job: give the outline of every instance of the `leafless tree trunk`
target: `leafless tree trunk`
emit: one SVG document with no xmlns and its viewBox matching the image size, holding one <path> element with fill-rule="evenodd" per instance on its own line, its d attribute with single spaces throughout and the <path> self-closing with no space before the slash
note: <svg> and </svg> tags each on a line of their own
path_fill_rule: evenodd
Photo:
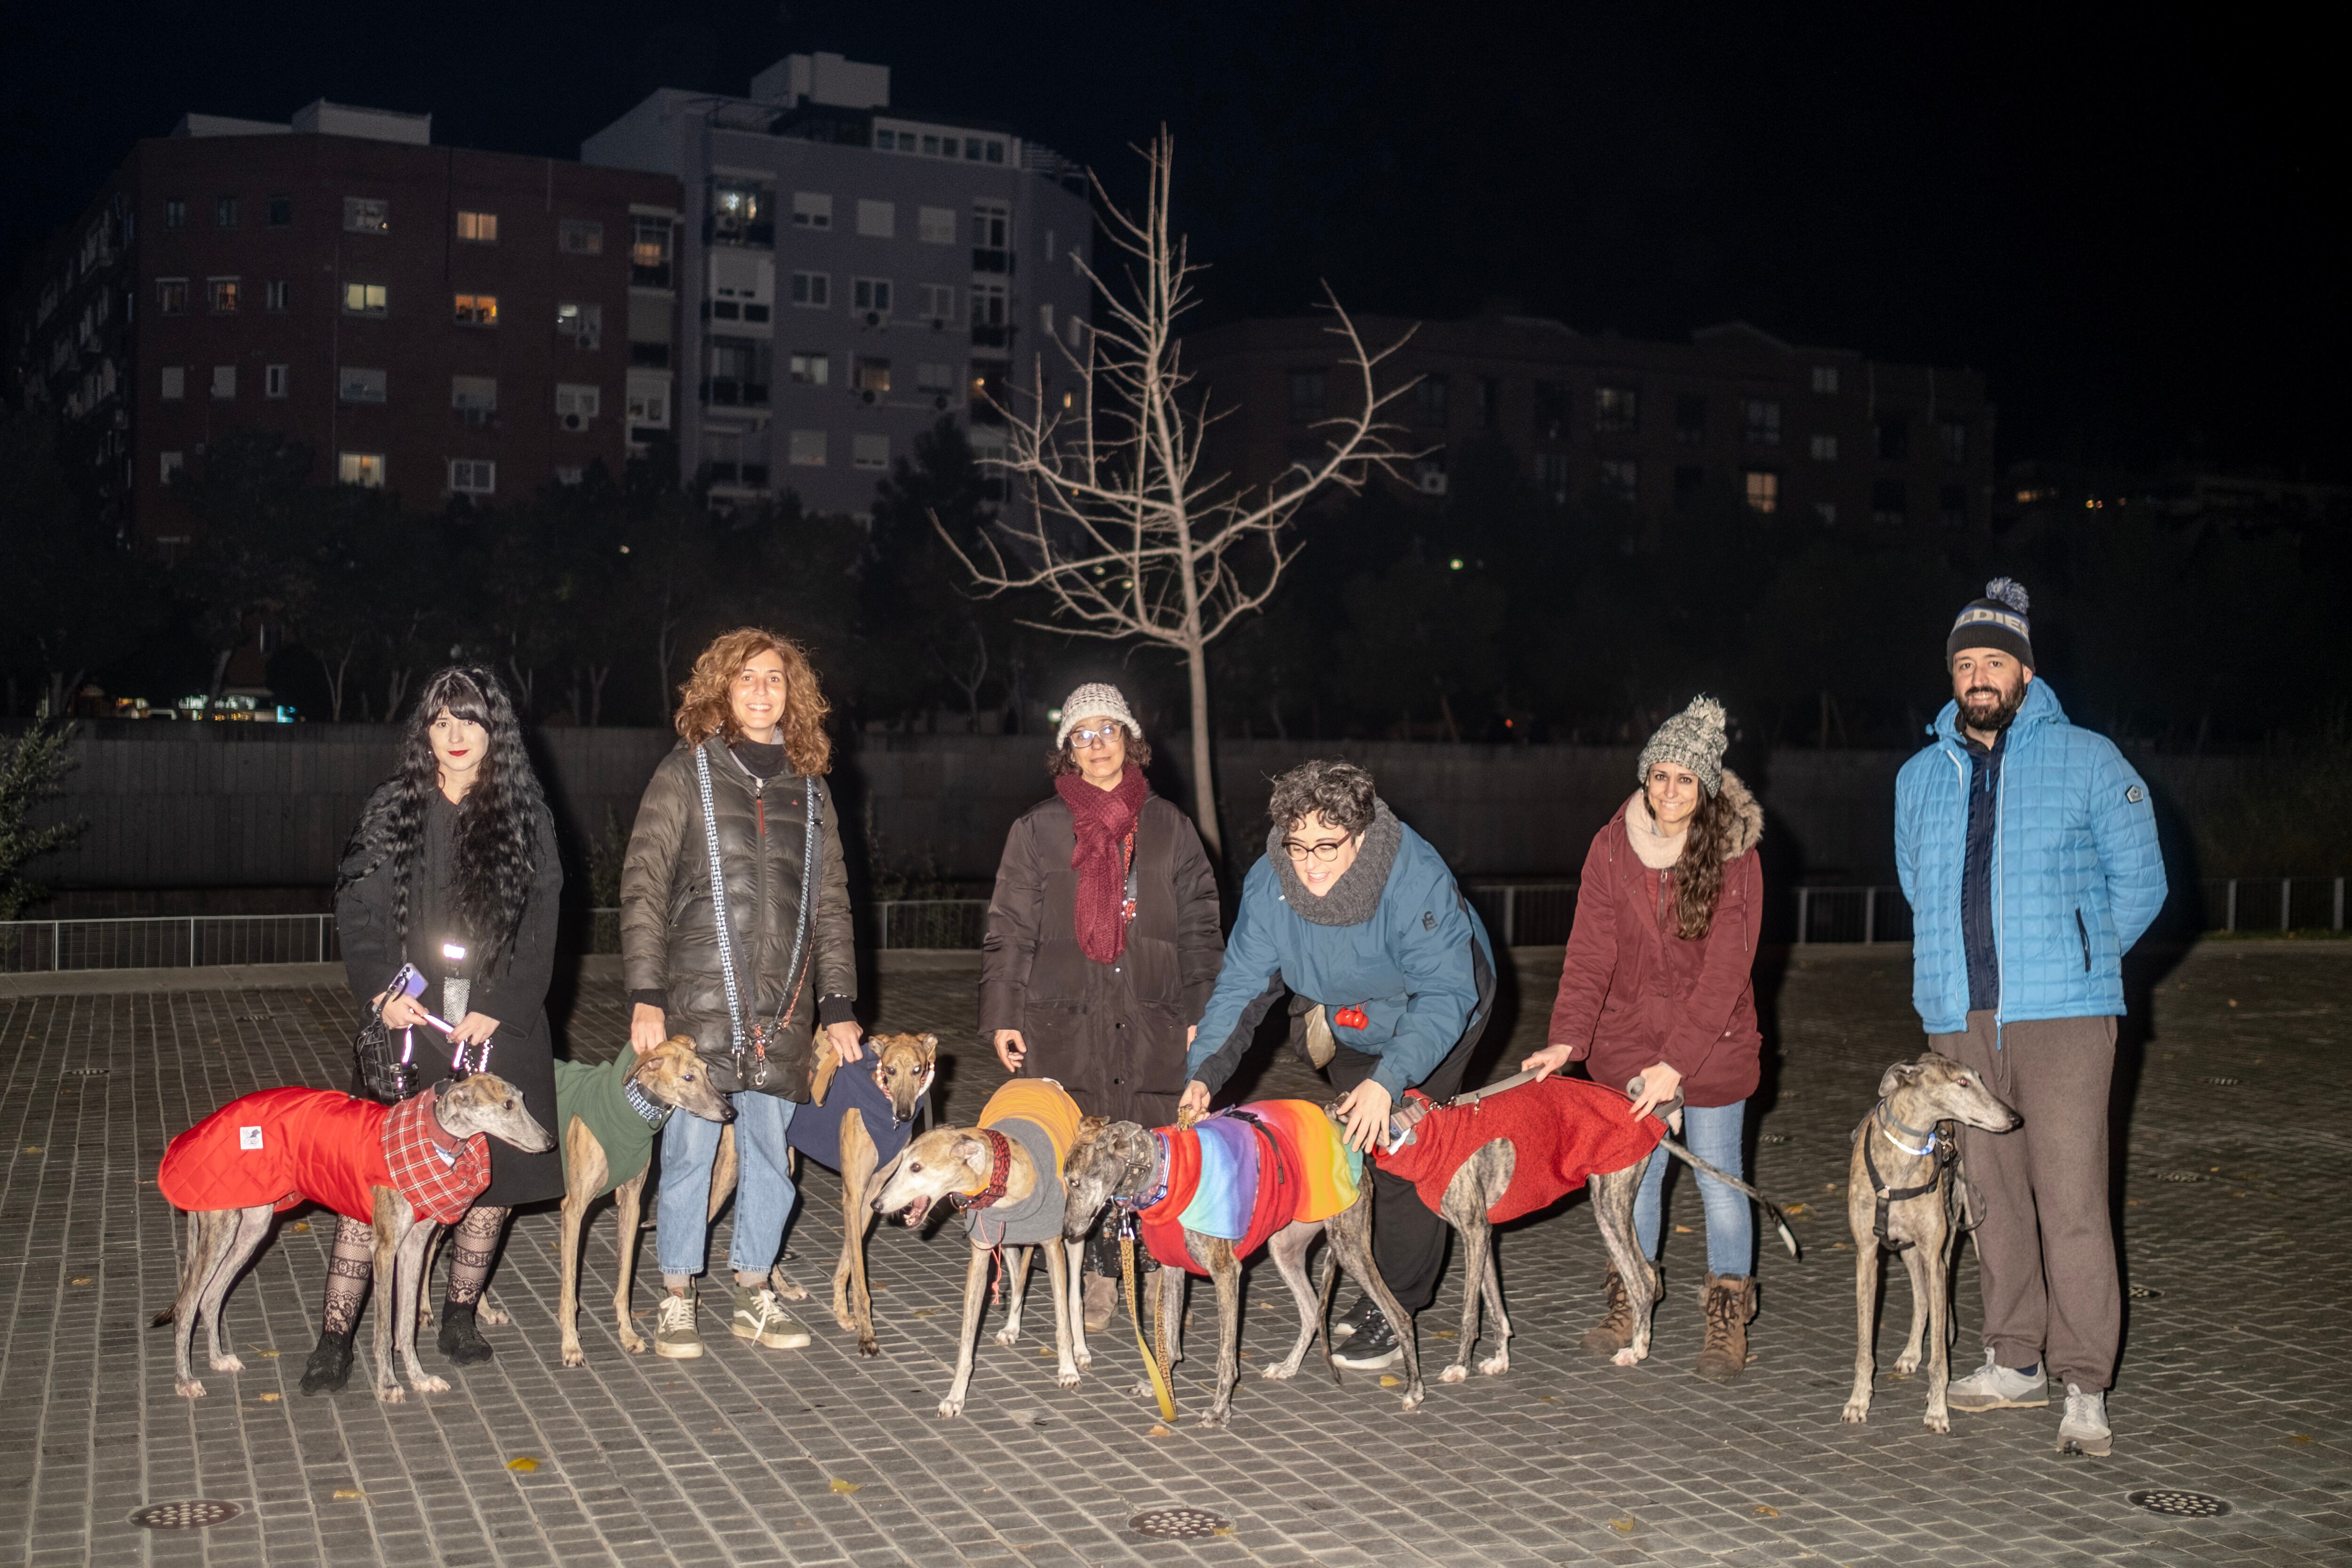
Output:
<svg viewBox="0 0 2352 1568">
<path fill-rule="evenodd" d="M 934 656 L 952 684 L 966 696 L 968 710 L 968 732 L 976 733 L 980 731 L 978 694 L 989 674 L 991 663 L 985 633 L 976 620 L 968 624 L 973 646 L 971 656 L 959 661 L 934 648 Z"/>
<path fill-rule="evenodd" d="M 1178 321 L 1192 302 L 1186 245 L 1169 226 L 1173 141 L 1165 129 L 1145 152 L 1150 192 L 1140 218 L 1117 209 L 1097 181 L 1109 242 L 1127 260 L 1123 289 L 1079 262 L 1104 303 L 1105 324 L 1085 335 L 1083 352 L 1055 344 L 1078 384 L 1067 406 L 1041 398 L 1042 363 L 1008 408 L 1005 456 L 982 459 L 1012 480 L 1028 505 L 1014 518 L 997 521 L 1006 546 L 986 533 L 971 552 L 933 520 L 982 596 L 1024 589 L 1043 593 L 1052 619 L 1024 622 L 1048 630 L 1167 649 L 1186 662 L 1196 821 L 1213 853 L 1223 852 L 1215 805 L 1206 649 L 1241 617 L 1265 604 L 1298 548 L 1288 531 L 1297 511 L 1326 486 L 1352 490 L 1407 454 L 1391 447 L 1383 411 L 1411 386 L 1379 389 L 1375 371 L 1404 341 L 1372 353 L 1327 287 L 1341 374 L 1360 389 L 1356 408 L 1320 422 L 1326 452 L 1295 463 L 1264 489 L 1244 490 L 1227 476 L 1202 471 L 1202 439 L 1215 418 L 1181 369 Z"/>
</svg>

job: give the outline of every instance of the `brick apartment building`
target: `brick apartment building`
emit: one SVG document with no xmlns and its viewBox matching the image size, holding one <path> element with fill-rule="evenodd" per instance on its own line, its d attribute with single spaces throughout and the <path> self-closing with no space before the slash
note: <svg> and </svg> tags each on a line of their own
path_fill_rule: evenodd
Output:
<svg viewBox="0 0 2352 1568">
<path fill-rule="evenodd" d="M 666 437 L 675 407 L 668 363 L 676 305 L 670 273 L 679 188 L 665 174 L 432 145 L 429 117 L 320 103 L 282 124 L 188 114 L 171 138 L 142 140 L 81 216 L 37 259 L 8 309 L 6 347 L 20 404 L 62 413 L 121 536 L 168 549 L 189 531 L 169 482 L 220 437 L 242 428 L 284 432 L 312 447 L 315 479 L 393 488 L 415 508 L 513 498 L 600 462 L 617 475 L 629 454 Z"/>
<path fill-rule="evenodd" d="M 657 172 L 685 191 L 689 218 L 681 227 L 678 452 L 683 480 L 707 485 L 714 502 L 757 501 L 792 491 L 812 509 L 859 514 L 871 509 L 876 483 L 943 414 L 965 424 L 978 450 L 1002 450 L 1001 419 L 993 412 L 1040 362 L 1050 381 L 1061 343 L 1081 342 L 1092 289 L 1069 258 L 1091 254 L 1093 221 L 1083 172 L 1004 126 L 890 108 L 888 67 L 822 54 L 790 56 L 756 76 L 745 100 L 661 89 L 582 145 L 585 163 Z"/>
<path fill-rule="evenodd" d="M 1637 536 L 1654 540 L 1669 516 L 1715 503 L 1814 525 L 1965 527 L 1988 523 L 1993 497 L 1994 412 L 1978 373 L 1872 361 L 1853 351 L 1800 347 L 1738 322 L 1701 330 L 1685 344 L 1581 334 L 1555 321 L 1497 315 L 1420 325 L 1405 349 L 1381 367 L 1383 387 L 1420 380 L 1392 408 L 1401 447 L 1427 452 L 1406 477 L 1423 492 L 1445 493 L 1449 466 L 1472 441 L 1500 439 L 1535 486 L 1556 501 L 1622 508 Z M 1313 424 L 1358 405 L 1324 317 L 1238 321 L 1188 336 L 1185 363 L 1217 408 L 1236 411 L 1213 430 L 1210 465 L 1260 485 L 1324 449 Z M 1371 347 L 1397 339 L 1412 322 L 1374 318 L 1358 321 Z"/>
</svg>

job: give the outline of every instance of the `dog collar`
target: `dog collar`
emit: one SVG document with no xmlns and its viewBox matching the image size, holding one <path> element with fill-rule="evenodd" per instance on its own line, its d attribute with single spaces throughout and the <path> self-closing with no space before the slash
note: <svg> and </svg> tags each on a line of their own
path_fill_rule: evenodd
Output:
<svg viewBox="0 0 2352 1568">
<path fill-rule="evenodd" d="M 1935 1153 L 1939 1136 L 1933 1127 L 1927 1130 L 1914 1129 L 1894 1118 L 1886 1102 L 1883 1100 L 1879 1103 L 1877 1118 L 1880 1122 L 1880 1132 L 1897 1149 L 1915 1157 L 1926 1157 Z M 1897 1130 L 1909 1136 L 1927 1140 L 1921 1147 L 1912 1148 L 1895 1135 Z"/>
<path fill-rule="evenodd" d="M 1005 1135 L 989 1129 L 978 1129 L 978 1135 L 988 1142 L 992 1153 L 992 1167 L 988 1184 L 977 1194 L 950 1193 L 948 1200 L 961 1210 L 990 1207 L 1003 1197 L 1007 1188 L 1011 1161 L 1011 1141 Z"/>
<path fill-rule="evenodd" d="M 624 1079 L 624 1096 L 633 1110 L 652 1128 L 659 1130 L 665 1126 L 672 1109 L 655 1100 L 642 1090 L 633 1079 Z"/>
<path fill-rule="evenodd" d="M 1166 1198 L 1169 1188 L 1169 1149 L 1166 1131 L 1156 1130 L 1151 1133 L 1154 1142 L 1153 1163 L 1148 1174 L 1149 1194 L 1118 1201 L 1131 1212 L 1155 1206 Z"/>
</svg>

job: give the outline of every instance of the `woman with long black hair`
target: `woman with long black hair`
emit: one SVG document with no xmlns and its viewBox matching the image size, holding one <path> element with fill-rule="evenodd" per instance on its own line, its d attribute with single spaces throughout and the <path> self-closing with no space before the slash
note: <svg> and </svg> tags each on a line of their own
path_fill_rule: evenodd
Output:
<svg viewBox="0 0 2352 1568">
<path fill-rule="evenodd" d="M 404 962 L 414 964 L 429 983 L 422 997 L 391 996 L 382 1008 L 388 1029 L 423 1028 L 427 1012 L 456 1024 L 454 1041 L 521 1090 L 530 1113 L 545 1128 L 557 1126 L 551 1035 L 543 1006 L 551 972 L 562 874 L 551 816 L 523 745 L 518 716 L 495 676 L 482 668 L 450 667 L 426 682 L 403 737 L 396 772 L 373 793 L 339 866 L 335 914 L 352 992 L 363 1006 L 374 1005 Z M 477 1328 L 477 1308 L 512 1206 L 562 1195 L 561 1150 L 530 1154 L 493 1141 L 490 1183 L 456 1229 L 437 1343 L 456 1365 L 483 1363 L 494 1353 Z M 351 1373 L 353 1332 L 368 1288 L 373 1241 L 370 1226 L 342 1219 L 331 1259 L 321 1336 L 301 1380 L 305 1394 L 341 1390 Z"/>
</svg>

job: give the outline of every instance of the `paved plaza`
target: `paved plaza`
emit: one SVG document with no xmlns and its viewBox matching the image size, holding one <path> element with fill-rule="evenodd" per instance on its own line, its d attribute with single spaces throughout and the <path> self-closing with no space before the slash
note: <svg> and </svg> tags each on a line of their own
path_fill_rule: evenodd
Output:
<svg viewBox="0 0 2352 1568">
<path fill-rule="evenodd" d="M 604 1210 L 587 1245 L 583 1371 L 558 1363 L 554 1212 L 521 1215 L 492 1293 L 513 1317 L 489 1365 L 450 1374 L 453 1391 L 384 1407 L 365 1393 L 301 1396 L 332 1223 L 313 1209 L 289 1213 L 226 1309 L 244 1373 L 204 1373 L 209 1398 L 174 1398 L 169 1331 L 147 1325 L 173 1292 L 175 1217 L 152 1184 L 167 1140 L 218 1103 L 266 1085 L 339 1085 L 352 1009 L 339 984 L 310 969 L 58 995 L 20 976 L 0 985 L 0 1562 L 34 1564 L 674 1564 L 1537 1563 L 2342 1563 L 2352 1560 L 2352 1371 L 2343 1306 L 2352 1295 L 2352 1234 L 2337 1188 L 2352 1149 L 2352 948 L 2212 944 L 2147 970 L 2153 1003 L 2125 1057 L 2129 1133 L 2117 1159 L 2130 1308 L 2110 1459 L 2054 1456 L 2056 1409 L 1956 1416 L 1948 1437 L 1921 1429 L 1924 1383 L 1890 1374 L 1910 1298 L 1895 1269 L 1872 1425 L 1840 1424 L 1853 1353 L 1852 1261 L 1841 1196 L 1849 1137 L 1885 1066 L 1921 1049 L 1902 952 L 1815 952 L 1766 964 L 1768 1069 L 1755 1154 L 1757 1182 L 1795 1211 L 1804 1261 L 1767 1250 L 1748 1374 L 1727 1388 L 1694 1378 L 1702 1238 L 1693 1184 L 1676 1183 L 1654 1359 L 1627 1370 L 1580 1354 L 1576 1338 L 1598 1312 L 1604 1255 L 1580 1198 L 1501 1235 L 1502 1278 L 1517 1334 L 1507 1376 L 1438 1384 L 1460 1299 L 1451 1285 L 1420 1326 L 1430 1397 L 1410 1416 L 1373 1377 L 1255 1377 L 1286 1340 L 1287 1296 L 1267 1268 L 1248 1281 L 1244 1374 L 1228 1431 L 1197 1429 L 1216 1306 L 1200 1290 L 1173 1431 L 1131 1390 L 1139 1364 L 1123 1314 L 1077 1391 L 1056 1390 L 1035 1329 L 1013 1350 L 985 1342 L 965 1415 L 940 1421 L 965 1256 L 960 1235 L 878 1228 L 870 1248 L 883 1356 L 869 1361 L 817 1310 L 811 1349 L 769 1352 L 728 1336 L 722 1313 L 703 1313 L 709 1354 L 684 1364 L 622 1352 L 609 1317 L 614 1231 Z M 969 1117 L 1001 1076 L 975 1038 L 971 968 L 891 969 L 862 1011 L 872 1027 L 940 1032 L 943 1113 Z M 839 1241 L 835 1182 L 811 1170 L 791 1242 L 803 1282 L 826 1275 Z M 598 969 L 568 999 L 572 1053 L 606 1057 L 623 1039 L 618 980 Z M 1508 1059 L 1540 1037 L 1558 949 L 1523 952 Z M 1129 1530 L 1132 1515 L 1173 1505 L 1213 1511 L 1228 1527 L 1195 1541 L 1153 1540 Z M 193 1499 L 239 1504 L 238 1516 L 204 1529 L 149 1530 L 129 1521 L 142 1506 Z M 2128 1494 L 2167 1488 L 2226 1500 L 2226 1516 L 2189 1520 L 2135 1507 Z M 1958 1364 L 1978 1359 L 1973 1257 L 1959 1268 Z M 1267 1063 L 1255 1093 L 1314 1092 L 1288 1059 Z"/>
</svg>

